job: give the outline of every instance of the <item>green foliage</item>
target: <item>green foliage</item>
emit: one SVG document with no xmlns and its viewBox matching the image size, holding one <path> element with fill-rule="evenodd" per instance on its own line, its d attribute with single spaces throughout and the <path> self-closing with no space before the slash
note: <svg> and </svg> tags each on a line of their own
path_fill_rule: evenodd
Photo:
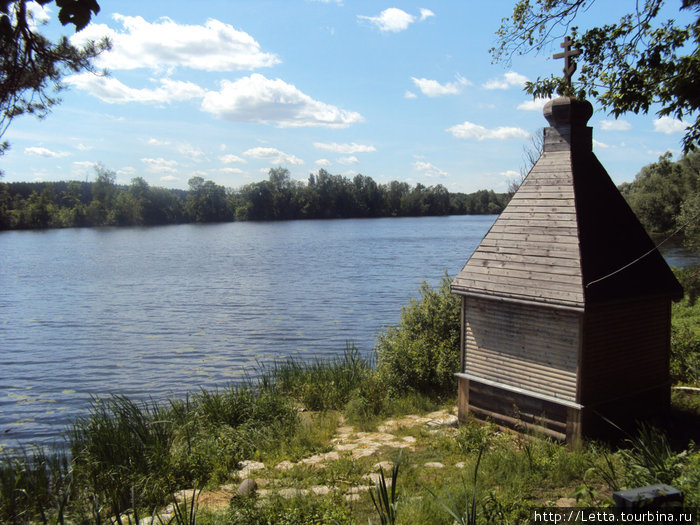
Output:
<svg viewBox="0 0 700 525">
<path fill-rule="evenodd" d="M 670 368 L 671 379 L 677 383 L 696 385 L 700 382 L 700 335 L 687 326 L 683 325 L 673 325 L 671 335 L 671 345 Z"/>
<path fill-rule="evenodd" d="M 92 42 L 80 49 L 72 45 L 66 37 L 62 37 L 56 42 L 52 42 L 36 30 L 38 25 L 27 8 L 28 0 L 3 0 L 0 5 L 0 137 L 4 134 L 13 119 L 21 114 L 34 114 L 40 117 L 46 116 L 51 107 L 59 101 L 56 94 L 62 87 L 61 79 L 66 74 L 87 70 L 93 71 L 92 60 L 103 51 L 111 47 L 107 39 L 97 44 Z M 59 21 L 64 25 L 72 24 L 77 31 L 85 27 L 93 15 L 101 10 L 95 0 L 56 0 Z M 40 5 L 48 4 L 51 0 L 37 0 Z M 0 155 L 4 151 L 6 147 L 0 147 Z"/>
<path fill-rule="evenodd" d="M 117 226 L 156 225 L 189 222 L 197 223 L 254 220 L 274 220 L 465 214 L 499 214 L 507 203 L 506 195 L 483 190 L 472 194 L 450 194 L 443 186 L 426 187 L 418 183 L 413 189 L 408 184 L 395 182 L 380 186 L 369 177 L 358 175 L 351 179 L 320 170 L 317 175 L 310 174 L 308 184 L 292 180 L 287 169 L 271 168 L 268 180 L 250 184 L 236 190 L 229 189 L 199 177 L 189 179 L 189 191 L 153 188 L 141 177 L 134 177 L 129 186 L 117 186 L 115 173 L 101 166 L 96 166 L 95 182 L 20 183 L 0 184 L 0 229 L 19 229 L 88 226 Z"/>
<path fill-rule="evenodd" d="M 370 494 L 372 502 L 379 516 L 381 525 L 395 525 L 397 517 L 397 511 L 399 500 L 397 490 L 398 481 L 401 459 L 401 451 L 398 456 L 392 467 L 391 484 L 391 490 L 388 489 L 383 468 L 379 468 L 379 478 L 370 490 Z"/>
<path fill-rule="evenodd" d="M 18 455 L 13 456 L 5 452 L 0 460 L 0 523 L 13 523 L 34 521 L 62 523 L 69 502 L 74 496 L 73 479 L 67 456 L 61 452 L 50 454 L 42 449 L 35 449 L 30 453 L 25 449 Z"/>
<path fill-rule="evenodd" d="M 173 489 L 168 470 L 170 451 L 175 436 L 173 426 L 164 409 L 153 403 L 149 405 L 140 405 L 122 396 L 114 396 L 109 398 L 93 400 L 90 415 L 75 420 L 70 438 L 70 447 L 76 471 L 81 478 L 81 482 L 92 488 L 96 494 L 101 494 L 114 513 L 119 513 L 130 507 L 132 487 L 135 487 L 145 505 L 157 504 Z"/>
<path fill-rule="evenodd" d="M 263 370 L 263 381 L 268 381 L 270 387 L 276 392 L 290 396 L 309 410 L 338 410 L 343 408 L 357 389 L 366 384 L 374 372 L 373 363 L 360 355 L 359 351 L 354 345 L 348 344 L 342 356 L 329 360 L 302 361 L 297 359 L 289 359 L 283 362 L 274 363 L 269 370 Z"/>
<path fill-rule="evenodd" d="M 454 519 L 456 524 L 463 525 L 477 525 L 477 517 L 479 502 L 477 498 L 478 490 L 478 478 L 479 468 L 484 450 L 486 445 L 482 445 L 479 449 L 477 460 L 474 469 L 471 498 L 466 500 L 466 510 L 463 512 L 460 511 L 454 501 L 450 498 L 449 504 L 442 501 L 434 494 L 433 495 L 448 514 Z"/>
<path fill-rule="evenodd" d="M 356 523 L 344 504 L 334 498 L 328 498 L 320 500 L 301 498 L 287 500 L 277 499 L 266 505 L 259 505 L 255 499 L 249 498 L 234 498 L 225 519 L 226 525 L 352 525 Z"/>
<path fill-rule="evenodd" d="M 412 300 L 408 306 L 403 307 L 399 324 L 388 328 L 379 337 L 376 348 L 378 381 L 386 388 L 390 395 L 396 395 L 409 391 L 414 391 L 434 395 L 453 395 L 455 391 L 455 382 L 454 373 L 459 370 L 460 312 L 460 302 L 458 297 L 450 293 L 450 279 L 446 274 L 437 289 L 433 289 L 428 283 L 423 282 L 420 288 L 421 300 Z"/>
<path fill-rule="evenodd" d="M 639 219 L 650 233 L 667 233 L 684 226 L 683 232 L 685 239 L 691 244 L 699 241 L 694 237 L 699 234 L 696 223 L 698 218 L 691 215 L 700 191 L 700 150 L 685 156 L 676 162 L 672 161 L 671 154 L 667 153 L 659 158 L 658 162 L 645 166 L 635 178 L 633 183 L 620 185 L 621 192 Z"/>
<path fill-rule="evenodd" d="M 620 456 L 625 470 L 624 483 L 627 487 L 645 486 L 658 483 L 671 484 L 679 475 L 687 457 L 687 451 L 677 454 L 672 450 L 664 433 L 659 429 L 645 425 L 641 425 L 636 436 L 632 437 L 626 441 L 632 448 L 620 450 Z"/>
<path fill-rule="evenodd" d="M 675 269 L 674 273 L 684 288 L 685 296 L 683 300 L 672 305 L 671 338 L 670 372 L 672 380 L 677 383 L 692 385 L 700 385 L 700 304 L 697 300 L 700 289 L 700 267 L 696 265 L 683 269 Z"/>
<path fill-rule="evenodd" d="M 510 60 L 512 56 L 547 47 L 570 31 L 574 47 L 581 50 L 579 74 L 572 88 L 561 78 L 538 79 L 526 85 L 526 90 L 535 96 L 548 97 L 555 93 L 591 98 L 616 117 L 626 112 L 647 113 L 654 103 L 662 107 L 656 114 L 663 116 L 669 115 L 678 119 L 695 116 L 695 122 L 689 126 L 683 140 L 684 150 L 689 151 L 697 147 L 700 136 L 699 100 L 697 94 L 700 70 L 700 55 L 696 52 L 700 37 L 694 14 L 700 4 L 697 0 L 680 1 L 680 18 L 690 18 L 686 26 L 675 20 L 659 20 L 659 12 L 666 0 L 647 0 L 633 11 L 621 17 L 619 21 L 589 28 L 580 32 L 575 25 L 578 14 L 587 12 L 597 20 L 605 20 L 604 2 L 598 2 L 599 12 L 594 9 L 595 0 L 518 0 L 510 17 L 504 18 L 497 32 L 500 44 L 490 51 L 496 60 Z"/>
</svg>

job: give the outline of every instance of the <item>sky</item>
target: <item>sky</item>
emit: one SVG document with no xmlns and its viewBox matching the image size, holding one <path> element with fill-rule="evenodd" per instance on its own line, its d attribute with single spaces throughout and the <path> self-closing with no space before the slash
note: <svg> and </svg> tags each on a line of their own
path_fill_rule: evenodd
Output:
<svg viewBox="0 0 700 525">
<path fill-rule="evenodd" d="M 561 73 L 563 61 L 550 58 L 559 46 L 511 58 L 510 64 L 493 63 L 489 52 L 501 20 L 512 12 L 514 0 L 416 1 L 297 0 L 259 1 L 101 0 L 101 11 L 84 30 L 74 35 L 56 21 L 56 4 L 34 9 L 36 21 L 47 20 L 41 31 L 53 38 L 65 33 L 76 46 L 90 39 L 111 38 L 113 49 L 100 56 L 95 64 L 109 74 L 81 73 L 66 77 L 62 100 L 44 120 L 24 116 L 14 120 L 3 137 L 12 147 L 0 160 L 5 182 L 26 181 L 94 180 L 96 164 L 116 172 L 116 183 L 127 184 L 135 177 L 143 177 L 151 186 L 186 189 L 190 178 L 197 175 L 232 189 L 266 178 L 270 167 L 287 167 L 293 179 L 305 181 L 320 169 L 350 177 L 360 173 L 384 184 L 392 180 L 444 186 L 453 192 L 471 192 L 482 189 L 505 191 L 509 181 L 518 178 L 532 134 L 547 124 L 542 114 L 543 100 L 535 101 L 522 90 L 524 81 Z M 611 117 L 594 104 L 593 126 L 594 151 L 616 184 L 633 180 L 640 169 L 668 151 L 679 157 L 685 123 L 655 114 Z M 618 20 L 621 9 L 634 7 L 632 1 L 598 2 L 577 21 L 581 28 Z M 679 16 L 674 1 L 667 15 Z"/>
</svg>

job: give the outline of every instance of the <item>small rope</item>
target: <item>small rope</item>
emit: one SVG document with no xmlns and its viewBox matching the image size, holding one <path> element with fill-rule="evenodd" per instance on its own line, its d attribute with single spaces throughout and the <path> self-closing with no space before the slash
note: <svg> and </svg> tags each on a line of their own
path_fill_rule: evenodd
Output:
<svg viewBox="0 0 700 525">
<path fill-rule="evenodd" d="M 655 251 L 667 241 L 678 233 L 700 216 L 700 211 L 698 213 L 663 240 L 653 248 L 633 261 L 610 273 L 602 277 L 585 284 L 585 288 L 604 280 L 622 271 L 635 264 Z"/>
</svg>

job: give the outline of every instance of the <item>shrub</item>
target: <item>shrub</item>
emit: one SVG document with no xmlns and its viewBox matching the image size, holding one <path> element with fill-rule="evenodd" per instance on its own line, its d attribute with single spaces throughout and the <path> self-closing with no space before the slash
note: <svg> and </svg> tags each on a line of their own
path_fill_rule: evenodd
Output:
<svg viewBox="0 0 700 525">
<path fill-rule="evenodd" d="M 427 282 L 422 282 L 420 288 L 421 300 L 411 300 L 410 304 L 402 308 L 400 324 L 388 327 L 378 340 L 376 348 L 378 378 L 391 396 L 410 391 L 420 392 L 437 396 L 454 394 L 456 382 L 453 374 L 459 370 L 460 350 L 460 302 L 458 297 L 450 294 L 450 278 L 445 274 L 438 288 L 434 290 Z"/>
<path fill-rule="evenodd" d="M 700 339 L 695 335 L 691 329 L 686 326 L 673 326 L 671 336 L 670 374 L 673 381 L 682 383 L 695 384 L 700 380 Z"/>
</svg>

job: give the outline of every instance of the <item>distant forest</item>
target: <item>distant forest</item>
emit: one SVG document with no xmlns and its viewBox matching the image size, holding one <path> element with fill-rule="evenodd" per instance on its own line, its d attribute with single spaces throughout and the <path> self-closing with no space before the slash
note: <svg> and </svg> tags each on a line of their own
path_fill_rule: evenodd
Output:
<svg viewBox="0 0 700 525">
<path fill-rule="evenodd" d="M 387 184 L 377 184 L 372 178 L 358 174 L 352 178 L 331 174 L 322 169 L 311 175 L 306 183 L 293 180 L 285 168 L 271 168 L 268 179 L 233 190 L 199 177 L 188 179 L 189 190 L 176 190 L 150 186 L 142 177 L 133 178 L 130 185 L 117 185 L 115 172 L 97 166 L 95 182 L 78 182 L 0 183 L 0 229 L 25 229 L 94 226 L 122 226 L 262 220 L 426 216 L 477 214 L 499 214 L 510 200 L 509 194 L 483 190 L 471 194 L 451 193 L 442 185 L 429 186 L 393 181 Z"/>
<path fill-rule="evenodd" d="M 287 169 L 279 168 L 271 169 L 267 180 L 249 184 L 237 189 L 230 189 L 199 177 L 189 179 L 189 191 L 152 187 L 141 177 L 133 178 L 130 185 L 116 185 L 114 172 L 97 166 L 95 182 L 0 183 L 0 229 L 23 229 L 92 226 L 122 226 L 262 220 L 427 216 L 478 214 L 500 214 L 513 194 L 482 190 L 469 194 L 448 192 L 443 185 L 427 186 L 394 181 L 379 185 L 370 177 L 358 175 L 352 178 L 331 174 L 322 169 L 310 175 L 307 182 L 292 180 Z M 642 169 L 633 182 L 620 184 L 619 189 L 649 233 L 667 235 L 679 228 L 686 247 L 700 250 L 700 149 L 673 162 L 670 152 Z"/>
</svg>

